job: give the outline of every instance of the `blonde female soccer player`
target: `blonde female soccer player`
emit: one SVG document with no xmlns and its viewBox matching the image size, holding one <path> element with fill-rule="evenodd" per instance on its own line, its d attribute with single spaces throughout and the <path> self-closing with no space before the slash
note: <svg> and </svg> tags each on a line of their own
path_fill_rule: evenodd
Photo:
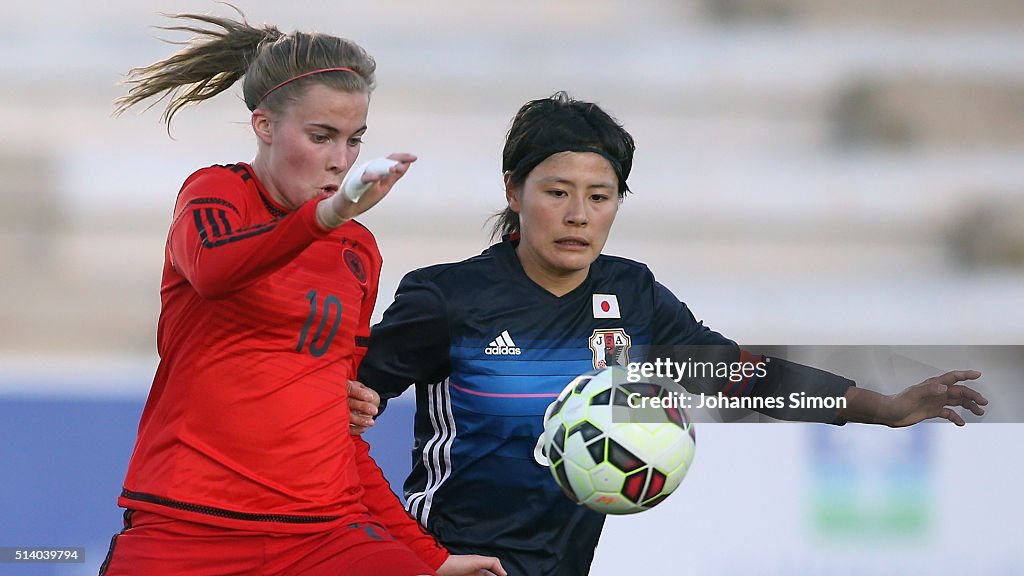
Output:
<svg viewBox="0 0 1024 576">
<path fill-rule="evenodd" d="M 338 575 L 505 574 L 495 558 L 451 555 L 408 517 L 369 456 L 365 442 L 349 434 L 346 384 L 362 357 L 382 262 L 372 233 L 353 219 L 379 202 L 417 159 L 409 153 L 392 154 L 393 165 L 387 173 L 362 176 L 371 186 L 356 203 L 337 190 L 359 154 L 375 78 L 375 61 L 357 44 L 335 36 L 252 27 L 244 21 L 198 15 L 178 15 L 197 38 L 169 58 L 132 72 L 130 93 L 119 101 L 121 111 L 154 96 L 171 96 L 164 116 L 168 123 L 181 107 L 209 99 L 240 81 L 257 146 L 254 160 L 201 168 L 186 179 L 178 195 L 166 246 L 157 341 L 160 358 L 118 504 L 126 509 L 124 530 L 114 537 L 101 574 Z"/>
</svg>

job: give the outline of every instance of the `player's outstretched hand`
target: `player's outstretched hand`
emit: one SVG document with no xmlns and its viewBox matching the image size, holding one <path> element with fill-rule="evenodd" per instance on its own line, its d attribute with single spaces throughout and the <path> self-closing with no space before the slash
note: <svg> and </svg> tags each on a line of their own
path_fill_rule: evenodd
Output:
<svg viewBox="0 0 1024 576">
<path fill-rule="evenodd" d="M 930 378 L 919 384 L 909 387 L 894 395 L 886 397 L 881 409 L 882 421 L 892 427 L 908 426 L 930 418 L 942 418 L 950 421 L 959 426 L 964 426 L 966 421 L 950 407 L 961 407 L 966 408 L 976 415 L 983 415 L 986 411 L 981 407 L 988 404 L 988 400 L 977 391 L 957 383 L 979 378 L 981 373 L 973 370 L 949 371 L 939 376 Z"/>
<path fill-rule="evenodd" d="M 347 389 L 348 395 L 348 403 L 350 410 L 350 422 L 349 426 L 351 434 L 361 434 L 374 425 L 374 417 L 379 413 L 380 397 L 377 392 L 357 381 L 349 380 Z"/>
<path fill-rule="evenodd" d="M 415 155 L 407 153 L 393 153 L 386 158 L 397 162 L 384 175 L 367 171 L 360 177 L 363 183 L 373 183 L 354 203 L 341 189 L 317 205 L 317 219 L 320 225 L 327 229 L 333 229 L 367 211 L 384 198 L 395 184 L 408 170 L 411 164 L 418 159 Z"/>
<path fill-rule="evenodd" d="M 437 570 L 438 576 L 508 576 L 497 558 L 475 555 L 451 555 Z"/>
</svg>

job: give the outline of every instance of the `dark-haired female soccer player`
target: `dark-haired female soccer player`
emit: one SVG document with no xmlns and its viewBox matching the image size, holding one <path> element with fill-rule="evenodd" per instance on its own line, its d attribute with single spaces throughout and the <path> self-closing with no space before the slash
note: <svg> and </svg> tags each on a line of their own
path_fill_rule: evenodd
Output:
<svg viewBox="0 0 1024 576">
<path fill-rule="evenodd" d="M 503 170 L 508 205 L 497 225 L 504 238 L 480 255 L 458 263 L 437 265 L 409 273 L 401 282 L 394 302 L 372 331 L 369 350 L 360 367 L 358 379 L 379 392 L 386 402 L 415 382 L 417 403 L 413 469 L 405 484 L 408 510 L 451 551 L 496 555 L 515 576 L 587 575 L 605 518 L 568 500 L 533 456 L 545 409 L 572 377 L 604 365 L 644 359 L 654 345 L 673 353 L 673 346 L 713 346 L 733 360 L 763 361 L 705 326 L 641 263 L 601 254 L 627 186 L 634 150 L 633 138 L 596 104 L 573 100 L 563 93 L 525 104 L 513 120 L 503 152 Z M 855 387 L 845 378 L 771 357 L 764 375 L 700 391 L 738 396 L 787 396 L 793 390 L 812 396 L 846 398 L 847 409 L 764 410 L 774 417 L 825 422 L 860 421 L 900 426 L 937 416 L 963 425 L 963 420 L 947 406 L 964 406 L 981 415 L 986 399 L 958 382 L 981 376 L 975 371 L 949 372 L 889 397 Z M 356 414 L 354 424 L 370 423 Z"/>
<path fill-rule="evenodd" d="M 358 156 L 375 79 L 375 62 L 360 46 L 340 37 L 253 27 L 242 21 L 198 15 L 178 15 L 197 38 L 167 59 L 132 72 L 130 93 L 119 101 L 121 111 L 154 96 L 171 96 L 164 118 L 169 122 L 181 107 L 211 98 L 243 78 L 242 92 L 257 142 L 253 162 L 210 166 L 188 176 L 179 192 L 167 241 L 161 290 L 162 304 L 157 338 L 160 363 L 139 425 L 138 437 L 118 503 L 126 509 L 124 530 L 114 537 L 101 574 L 409 576 L 428 574 L 505 574 L 495 558 L 449 555 L 407 515 L 370 458 L 364 441 L 349 435 L 346 385 L 365 350 L 357 342 L 367 336 L 382 262 L 372 233 L 352 219 L 380 201 L 416 159 L 412 154 L 391 154 L 397 164 L 385 175 L 362 177 L 373 185 L 356 203 L 337 190 Z"/>
</svg>

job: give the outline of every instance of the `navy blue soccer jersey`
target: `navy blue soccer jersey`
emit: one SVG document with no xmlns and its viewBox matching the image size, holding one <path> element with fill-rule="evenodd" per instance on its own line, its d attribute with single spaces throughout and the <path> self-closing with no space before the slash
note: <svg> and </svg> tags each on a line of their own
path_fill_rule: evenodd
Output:
<svg viewBox="0 0 1024 576">
<path fill-rule="evenodd" d="M 369 350 L 360 367 L 359 380 L 378 391 L 386 402 L 416 383 L 413 468 L 404 486 L 408 511 L 452 552 L 497 555 L 511 576 L 587 575 L 605 518 L 578 505 L 562 494 L 547 468 L 533 458 L 545 410 L 569 381 L 582 373 L 608 365 L 642 361 L 650 345 L 712 345 L 729 347 L 739 359 L 740 351 L 734 342 L 704 326 L 641 262 L 602 255 L 592 265 L 584 283 L 559 298 L 528 279 L 515 253 L 515 243 L 506 240 L 463 262 L 432 266 L 406 274 L 381 322 L 372 329 Z M 800 387 L 840 396 L 852 382 L 816 370 Z M 748 382 L 729 394 L 775 394 L 780 385 L 771 373 L 760 382 Z M 802 374 L 809 368 L 783 362 L 775 363 L 774 371 Z M 823 422 L 834 419 L 835 411 L 818 416 Z"/>
</svg>

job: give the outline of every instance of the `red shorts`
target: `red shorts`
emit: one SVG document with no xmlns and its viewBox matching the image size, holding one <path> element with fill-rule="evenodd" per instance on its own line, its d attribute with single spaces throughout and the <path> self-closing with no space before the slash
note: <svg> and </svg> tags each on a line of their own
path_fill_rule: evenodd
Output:
<svg viewBox="0 0 1024 576">
<path fill-rule="evenodd" d="M 113 537 L 108 555 L 100 570 L 100 576 L 131 575 L 201 575 L 289 576 L 294 575 L 323 576 L 436 576 L 435 572 L 403 544 L 394 540 L 384 528 L 372 521 L 348 524 L 323 532 L 307 534 L 284 534 L 238 530 L 178 520 L 150 512 L 128 510 L 125 514 L 125 529 Z"/>
</svg>

